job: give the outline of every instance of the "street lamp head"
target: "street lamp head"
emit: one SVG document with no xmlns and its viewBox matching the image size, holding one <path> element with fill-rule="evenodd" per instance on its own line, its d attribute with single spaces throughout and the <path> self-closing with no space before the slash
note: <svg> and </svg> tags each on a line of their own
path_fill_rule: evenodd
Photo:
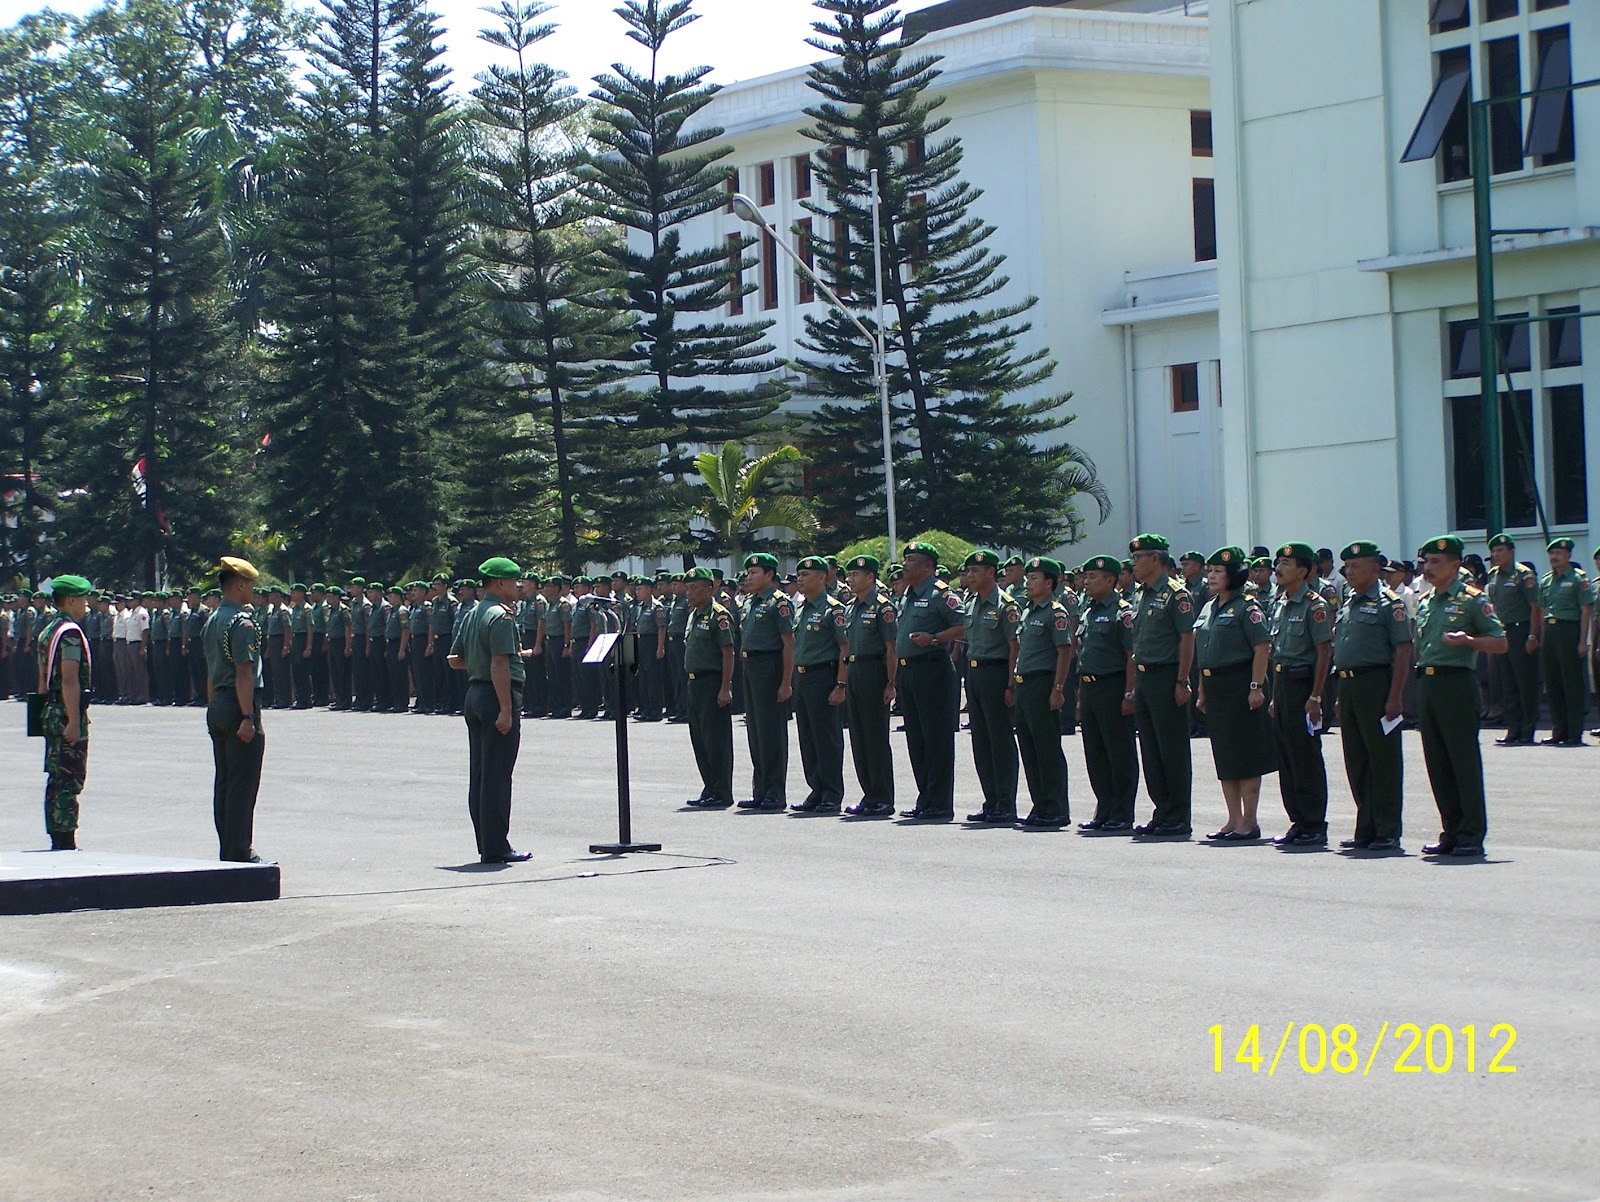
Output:
<svg viewBox="0 0 1600 1202">
<path fill-rule="evenodd" d="M 742 193 L 735 193 L 732 198 L 731 203 L 734 213 L 743 220 L 749 223 L 765 227 L 766 223 L 758 207 L 750 197 Z"/>
</svg>

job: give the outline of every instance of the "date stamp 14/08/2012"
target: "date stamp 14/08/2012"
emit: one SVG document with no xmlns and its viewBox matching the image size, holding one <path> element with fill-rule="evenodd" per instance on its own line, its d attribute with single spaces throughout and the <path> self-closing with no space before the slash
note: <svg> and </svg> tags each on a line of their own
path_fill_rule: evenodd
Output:
<svg viewBox="0 0 1600 1202">
<path fill-rule="evenodd" d="M 1515 1027 L 1503 1022 L 1489 1027 L 1480 1042 L 1480 1029 L 1475 1023 L 1453 1028 L 1445 1024 L 1424 1025 L 1408 1022 L 1395 1024 L 1385 1021 L 1369 1045 L 1363 1045 L 1355 1025 L 1286 1024 L 1274 1052 L 1269 1041 L 1264 1052 L 1260 1024 L 1250 1024 L 1235 1047 L 1221 1023 L 1207 1028 L 1211 1037 L 1213 1072 L 1221 1074 L 1229 1064 L 1272 1076 L 1281 1068 L 1311 1075 L 1323 1073 L 1371 1075 L 1375 1068 L 1381 1073 L 1476 1073 L 1481 1067 L 1490 1074 L 1516 1073 L 1516 1066 L 1508 1058 L 1517 1038 Z"/>
</svg>

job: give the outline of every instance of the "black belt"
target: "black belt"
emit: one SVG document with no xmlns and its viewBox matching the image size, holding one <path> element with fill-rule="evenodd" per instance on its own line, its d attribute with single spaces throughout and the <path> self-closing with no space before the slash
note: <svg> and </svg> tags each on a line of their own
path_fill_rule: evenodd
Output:
<svg viewBox="0 0 1600 1202">
<path fill-rule="evenodd" d="M 1340 679 L 1348 679 L 1376 672 L 1383 672 L 1388 673 L 1392 671 L 1392 665 L 1372 665 L 1338 670 L 1337 674 Z"/>
<path fill-rule="evenodd" d="M 1250 662 L 1243 662 L 1236 664 L 1225 665 L 1213 668 L 1201 668 L 1201 674 L 1205 677 L 1211 677 L 1248 671 L 1254 665 Z"/>
<path fill-rule="evenodd" d="M 1418 665 L 1417 672 L 1421 675 L 1430 677 L 1440 675 L 1467 674 L 1474 673 L 1474 668 L 1463 666 L 1426 666 Z"/>
<path fill-rule="evenodd" d="M 1054 668 L 1031 671 L 1026 673 L 1017 674 L 1016 679 L 1019 683 L 1024 681 L 1046 677 L 1054 677 Z"/>
<path fill-rule="evenodd" d="M 1010 662 L 1009 657 L 1001 658 L 975 658 L 968 661 L 970 667 L 982 667 L 1009 666 Z"/>
<path fill-rule="evenodd" d="M 884 654 L 880 652 L 872 655 L 849 655 L 845 658 L 847 663 L 868 662 L 881 662 Z"/>
<path fill-rule="evenodd" d="M 1081 683 L 1094 684 L 1104 682 L 1114 682 L 1121 683 L 1123 678 L 1119 675 L 1110 673 L 1088 674 L 1080 672 L 1079 679 Z"/>
<path fill-rule="evenodd" d="M 704 678 L 709 678 L 713 676 L 720 678 L 720 669 L 715 669 L 703 671 L 687 673 L 688 679 L 692 681 Z"/>
<path fill-rule="evenodd" d="M 1141 672 L 1171 669 L 1176 670 L 1177 665 L 1174 661 L 1165 663 L 1154 663 L 1150 664 L 1140 663 L 1136 665 L 1137 671 Z"/>
<path fill-rule="evenodd" d="M 764 657 L 782 654 L 781 649 L 774 650 L 741 651 L 741 658 Z"/>
<path fill-rule="evenodd" d="M 1289 666 L 1281 664 L 1274 664 L 1274 673 L 1285 675 L 1292 679 L 1310 678 L 1314 673 L 1314 667 L 1306 666 Z"/>
<path fill-rule="evenodd" d="M 831 660 L 807 665 L 795 665 L 795 672 L 802 674 L 821 671 L 837 671 L 837 661 Z"/>
<path fill-rule="evenodd" d="M 938 663 L 947 660 L 947 656 L 941 653 L 935 653 L 899 659 L 900 665 L 905 666 L 909 665 Z"/>
</svg>

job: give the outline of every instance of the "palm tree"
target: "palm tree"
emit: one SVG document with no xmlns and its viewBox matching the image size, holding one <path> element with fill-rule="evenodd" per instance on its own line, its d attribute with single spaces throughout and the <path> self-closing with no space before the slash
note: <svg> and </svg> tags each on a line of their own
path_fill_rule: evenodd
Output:
<svg viewBox="0 0 1600 1202">
<path fill-rule="evenodd" d="M 754 459 L 746 460 L 740 443 L 728 440 L 719 451 L 700 452 L 693 462 L 702 482 L 693 512 L 705 520 L 728 549 L 736 565 L 742 561 L 744 539 L 759 529 L 775 527 L 786 529 L 802 537 L 816 534 L 819 525 L 803 497 L 782 493 L 766 495 L 768 480 L 781 465 L 805 462 L 806 456 L 794 445 L 785 445 Z"/>
</svg>

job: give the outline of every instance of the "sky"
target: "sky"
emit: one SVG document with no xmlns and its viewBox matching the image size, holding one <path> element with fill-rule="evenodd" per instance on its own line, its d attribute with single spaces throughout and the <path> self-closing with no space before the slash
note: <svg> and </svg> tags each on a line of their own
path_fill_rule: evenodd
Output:
<svg viewBox="0 0 1600 1202">
<path fill-rule="evenodd" d="M 702 18 L 669 39 L 666 67 L 671 71 L 709 64 L 714 82 L 726 84 L 806 64 L 821 56 L 803 40 L 811 34 L 810 23 L 818 14 L 810 0 L 696 0 L 695 11 Z M 644 49 L 626 37 L 613 0 L 552 0 L 546 19 L 559 27 L 543 44 L 546 61 L 564 71 L 582 91 L 589 91 L 589 80 L 618 60 L 645 66 Z M 453 71 L 457 88 L 465 85 L 499 53 L 477 39 L 477 31 L 490 22 L 483 0 L 431 0 L 429 7 L 441 17 L 446 33 L 446 59 Z M 80 15 L 100 6 L 101 0 L 0 0 L 0 25 L 9 25 L 26 13 L 45 7 Z M 937 0 L 905 0 L 900 6 L 905 13 L 926 7 Z"/>
</svg>

